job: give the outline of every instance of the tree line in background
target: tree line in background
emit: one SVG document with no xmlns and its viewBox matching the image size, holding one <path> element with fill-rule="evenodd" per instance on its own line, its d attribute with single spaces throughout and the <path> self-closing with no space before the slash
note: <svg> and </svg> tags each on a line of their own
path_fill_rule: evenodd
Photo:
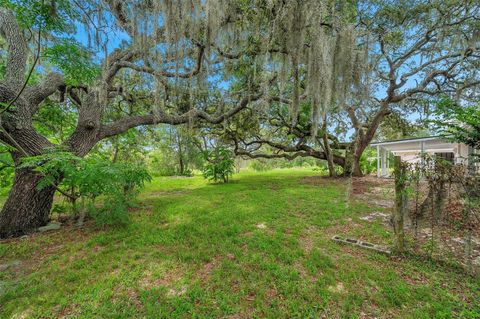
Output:
<svg viewBox="0 0 480 319">
<path fill-rule="evenodd" d="M 82 195 L 80 177 L 98 169 L 108 177 L 110 168 L 124 178 L 112 188 L 117 195 L 130 184 L 138 186 L 148 179 L 141 164 L 147 164 L 150 173 L 161 175 L 191 175 L 193 169 L 203 168 L 206 177 L 226 182 L 233 171 L 233 155 L 253 159 L 259 170 L 270 165 L 262 159 L 276 160 L 279 167 L 287 161 L 306 163 L 311 158 L 322 162 L 332 176 L 340 174 L 360 176 L 372 169 L 366 149 L 374 137 L 399 137 L 425 134 L 425 122 L 436 109 L 475 110 L 478 105 L 480 35 L 479 4 L 475 1 L 432 1 L 410 0 L 392 2 L 383 0 L 345 1 L 292 0 L 288 1 L 245 0 L 135 1 L 103 0 L 72 1 L 2 0 L 0 11 L 1 56 L 0 109 L 0 174 L 4 185 L 14 176 L 8 198 L 0 213 L 0 238 L 21 235 L 48 222 L 55 192 L 60 193 L 74 202 L 83 197 L 96 199 L 96 195 Z M 139 180 L 129 178 L 133 168 L 138 169 Z M 471 125 L 470 116 L 458 118 Z M 458 126 L 456 132 L 462 134 L 463 126 Z"/>
</svg>

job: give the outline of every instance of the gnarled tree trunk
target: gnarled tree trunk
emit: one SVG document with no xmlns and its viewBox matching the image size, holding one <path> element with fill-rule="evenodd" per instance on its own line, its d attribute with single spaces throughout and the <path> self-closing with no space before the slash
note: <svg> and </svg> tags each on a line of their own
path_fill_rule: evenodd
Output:
<svg viewBox="0 0 480 319">
<path fill-rule="evenodd" d="M 351 163 L 351 167 L 350 167 L 352 175 L 360 177 L 363 175 L 360 164 L 360 160 L 363 153 L 373 139 L 378 128 L 381 123 L 386 116 L 391 113 L 388 101 L 383 101 L 380 108 L 372 119 L 366 123 L 361 123 L 355 112 L 356 107 L 350 107 L 346 106 L 345 108 L 349 116 L 356 133 L 356 138 L 353 145 Z"/>
<path fill-rule="evenodd" d="M 369 144 L 365 141 L 358 141 L 354 147 L 354 150 L 352 158 L 352 175 L 358 177 L 362 177 L 363 173 L 361 168 L 360 161 L 363 153 L 368 145 Z"/>
<path fill-rule="evenodd" d="M 53 198 L 55 191 L 55 186 L 48 186 L 41 189 L 38 188 L 39 181 L 43 178 L 41 175 L 29 169 L 16 169 L 14 183 L 7 200 L 0 213 L 0 238 L 19 236 L 35 230 L 39 227 L 44 225 L 48 222 L 50 210 L 53 202 Z"/>
<path fill-rule="evenodd" d="M 327 119 L 326 112 L 323 117 L 323 129 L 322 127 L 323 133 L 323 137 L 322 135 L 324 150 L 326 154 L 328 167 L 329 171 L 329 176 L 331 177 L 335 177 L 336 175 L 334 163 L 332 150 L 330 146 L 328 138 L 327 125 Z"/>
<path fill-rule="evenodd" d="M 343 175 L 346 176 L 362 177 L 363 175 L 360 164 L 360 159 L 363 151 L 358 152 L 358 148 L 356 144 L 357 142 L 358 141 L 354 141 L 352 145 L 347 148 L 345 152 L 345 163 L 343 167 Z"/>
<path fill-rule="evenodd" d="M 354 156 L 353 158 L 352 165 L 352 175 L 356 177 L 362 177 L 363 175 L 363 173 L 361 169 L 360 163 L 360 159 Z"/>
</svg>

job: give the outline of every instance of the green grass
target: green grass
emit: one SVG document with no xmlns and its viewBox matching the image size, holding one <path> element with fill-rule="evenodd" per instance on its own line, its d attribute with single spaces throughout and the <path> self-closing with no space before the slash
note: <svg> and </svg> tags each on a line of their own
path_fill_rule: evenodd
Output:
<svg viewBox="0 0 480 319">
<path fill-rule="evenodd" d="M 221 185 L 209 184 L 200 177 L 188 178 L 157 178 L 144 189 L 138 200 L 139 208 L 132 211 L 132 223 L 125 228 L 99 229 L 90 224 L 80 230 L 65 226 L 61 231 L 4 242 L 0 245 L 0 265 L 12 260 L 21 260 L 21 266 L 0 274 L 0 318 L 56 318 L 66 316 L 70 318 L 320 318 L 480 318 L 480 282 L 456 270 L 430 262 L 412 258 L 398 259 L 334 243 L 329 239 L 336 233 L 356 235 L 386 244 L 390 241 L 389 231 L 380 224 L 363 222 L 359 217 L 379 208 L 366 201 L 355 200 L 345 195 L 346 179 L 320 179 L 315 183 L 304 183 L 303 178 L 317 173 L 306 170 L 281 170 L 264 173 L 243 173 L 235 176 L 230 184 Z"/>
</svg>

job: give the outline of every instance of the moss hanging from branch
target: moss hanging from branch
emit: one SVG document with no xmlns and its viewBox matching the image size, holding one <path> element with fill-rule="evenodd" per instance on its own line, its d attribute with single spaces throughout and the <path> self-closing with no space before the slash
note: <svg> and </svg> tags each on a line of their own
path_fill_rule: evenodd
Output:
<svg viewBox="0 0 480 319">
<path fill-rule="evenodd" d="M 281 97 L 290 100 L 289 110 L 292 126 L 296 126 L 301 106 L 309 101 L 311 105 L 311 134 L 314 141 L 317 134 L 321 114 L 327 113 L 331 107 L 345 102 L 354 91 L 351 87 L 360 87 L 364 78 L 366 56 L 358 44 L 359 32 L 352 22 L 351 7 L 338 6 L 332 1 L 307 0 L 277 1 L 253 0 L 247 3 L 223 0 L 159 0 L 155 1 L 122 1 L 122 8 L 131 42 L 140 49 L 142 56 L 142 66 L 155 68 L 169 74 L 163 82 L 171 93 L 172 103 L 176 103 L 174 97 L 187 89 L 190 93 L 190 101 L 201 92 L 209 90 L 209 81 L 218 74 L 215 67 L 233 65 L 238 62 L 225 62 L 224 58 L 242 61 L 246 56 L 253 71 L 245 80 L 247 91 L 261 91 L 267 94 L 279 94 L 271 88 L 278 88 Z M 237 68 L 224 67 L 221 76 L 227 79 L 236 78 Z M 162 76 L 161 71 L 154 75 L 144 75 L 142 80 L 147 87 L 156 77 Z M 184 74 L 195 73 L 195 81 L 187 85 Z M 98 22 L 105 21 L 103 10 L 99 15 Z M 197 58 L 196 53 L 201 48 L 205 54 Z M 102 37 L 94 34 L 95 42 L 102 41 Z M 277 73 L 275 80 L 269 81 L 272 73 Z M 217 49 L 225 50 L 226 55 L 218 54 Z"/>
</svg>

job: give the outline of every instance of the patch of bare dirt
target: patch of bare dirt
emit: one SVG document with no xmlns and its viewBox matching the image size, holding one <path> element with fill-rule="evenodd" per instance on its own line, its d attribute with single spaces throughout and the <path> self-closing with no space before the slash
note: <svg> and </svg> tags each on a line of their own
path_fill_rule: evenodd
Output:
<svg viewBox="0 0 480 319">
<path fill-rule="evenodd" d="M 417 273 L 413 275 L 405 274 L 400 274 L 404 281 L 412 285 L 424 285 L 428 284 L 428 278 L 422 274 L 421 273 Z"/>
<path fill-rule="evenodd" d="M 254 317 L 254 310 L 253 306 L 248 307 L 248 305 L 244 311 L 244 312 L 233 314 L 226 317 L 224 318 L 231 319 L 249 319 Z"/>
<path fill-rule="evenodd" d="M 25 259 L 20 260 L 22 266 L 10 269 L 15 277 L 19 277 L 30 274 L 43 265 L 51 256 L 61 254 L 71 243 L 88 241 L 92 234 L 100 233 L 101 231 L 86 226 L 81 228 L 76 227 L 72 225 L 66 225 L 55 231 L 44 233 L 39 232 L 16 238 L 0 241 L 0 243 L 19 243 L 23 241 L 29 241 L 30 244 L 38 246 L 31 254 L 25 256 Z"/>
<path fill-rule="evenodd" d="M 445 259 L 445 256 L 450 256 L 455 258 L 462 266 L 467 266 L 468 260 L 465 258 L 466 244 L 467 239 L 460 233 L 445 226 L 436 225 L 433 229 L 425 225 L 419 229 L 417 233 L 415 250 L 420 254 L 422 254 L 422 247 L 431 242 L 432 238 L 435 243 L 430 254 L 433 258 L 440 259 Z M 472 236 L 471 241 L 471 257 L 474 267 L 480 270 L 480 263 L 477 264 L 476 260 L 480 260 L 480 238 L 476 236 Z"/>
<path fill-rule="evenodd" d="M 153 278 L 152 271 L 148 270 L 144 272 L 144 276 L 140 279 L 139 284 L 140 288 L 146 290 L 150 290 L 156 287 L 165 286 L 169 287 L 173 285 L 182 279 L 184 272 L 179 268 L 173 268 L 161 275 L 161 278 Z"/>
<path fill-rule="evenodd" d="M 377 206 L 387 208 L 393 208 L 394 204 L 395 204 L 393 199 L 386 199 L 383 198 L 379 199 L 373 199 L 371 200 L 373 204 L 374 204 Z"/>
<path fill-rule="evenodd" d="M 302 178 L 302 183 L 318 186 L 337 184 L 343 184 L 343 185 L 351 183 L 351 193 L 356 199 L 369 202 L 381 207 L 390 208 L 394 206 L 393 197 L 393 180 L 387 179 L 380 179 L 374 176 L 354 177 L 337 177 L 315 176 Z"/>
<path fill-rule="evenodd" d="M 341 235 L 341 236 L 350 234 L 356 229 L 363 226 L 359 224 L 354 222 L 351 219 L 347 221 L 349 222 L 343 224 L 339 223 L 326 228 L 321 232 L 322 237 L 326 240 L 330 240 L 334 235 Z"/>
<path fill-rule="evenodd" d="M 318 276 L 322 276 L 322 272 L 320 270 L 317 274 L 316 272 L 316 276 L 312 276 L 308 271 L 301 263 L 297 262 L 294 265 L 294 267 L 298 272 L 300 276 L 301 277 L 306 280 L 308 280 L 314 283 L 316 283 L 318 280 Z"/>
<path fill-rule="evenodd" d="M 386 213 L 380 212 L 375 211 L 367 215 L 360 217 L 361 220 L 367 221 L 369 222 L 378 221 L 378 220 L 383 222 L 384 223 L 388 224 L 390 220 L 391 215 Z"/>
<path fill-rule="evenodd" d="M 267 299 L 270 300 L 276 298 L 278 295 L 278 293 L 276 289 L 275 288 L 271 288 L 267 290 L 266 295 Z"/>
<path fill-rule="evenodd" d="M 366 193 L 370 187 L 370 185 L 368 185 L 367 181 L 358 178 L 354 178 L 353 180 L 352 178 L 352 191 L 353 195 L 361 195 Z"/>
<path fill-rule="evenodd" d="M 275 233 L 275 229 L 274 229 L 270 227 L 264 222 L 261 222 L 254 225 L 254 227 L 258 230 L 264 233 L 271 235 Z M 253 232 L 248 232 L 241 235 L 242 236 L 249 237 L 255 233 Z"/>
<path fill-rule="evenodd" d="M 141 310 L 143 306 L 138 294 L 134 289 L 129 287 L 128 289 L 127 287 L 127 295 L 129 300 L 134 304 L 136 309 L 139 310 Z"/>
<path fill-rule="evenodd" d="M 394 208 L 395 203 L 394 202 L 393 181 L 391 180 L 380 179 L 372 176 L 367 176 L 365 177 L 352 179 L 352 192 L 355 198 L 361 202 L 366 203 L 372 207 L 381 207 L 388 211 Z M 370 222 L 378 221 L 379 220 L 388 226 L 391 214 L 380 211 L 374 211 L 376 212 L 371 212 L 367 215 L 360 217 L 360 219 Z"/>
<path fill-rule="evenodd" d="M 266 223 L 259 223 L 255 225 L 256 228 L 261 229 L 265 229 L 268 227 L 264 224 Z"/>
<path fill-rule="evenodd" d="M 136 309 L 139 310 L 143 307 L 141 301 L 137 292 L 134 288 L 130 287 L 126 287 L 122 284 L 117 284 L 112 290 L 113 293 L 111 297 L 111 302 L 114 303 L 118 303 L 126 296 L 129 302 L 135 305 Z"/>
<path fill-rule="evenodd" d="M 184 295 L 187 291 L 187 286 L 185 285 L 183 285 L 177 288 L 177 287 L 170 288 L 167 293 L 167 296 L 171 297 L 175 296 L 179 296 Z"/>
<path fill-rule="evenodd" d="M 66 319 L 68 318 L 72 318 L 77 314 L 78 310 L 78 305 L 76 304 L 70 304 L 65 307 L 56 311 L 57 312 L 57 316 L 56 318 Z"/>
<path fill-rule="evenodd" d="M 211 259 L 208 263 L 204 264 L 203 266 L 197 273 L 198 278 L 202 281 L 207 281 L 210 276 L 212 272 L 219 264 L 223 258 L 223 256 L 215 256 L 215 257 Z"/>
<path fill-rule="evenodd" d="M 31 317 L 32 310 L 30 309 L 28 309 L 24 311 L 23 312 L 14 314 L 11 318 L 14 319 L 26 319 Z"/>
<path fill-rule="evenodd" d="M 353 177 L 351 181 L 352 183 L 352 191 L 353 195 L 362 195 L 378 197 L 385 197 L 393 187 L 393 180 L 385 179 L 380 179 L 376 177 L 370 176 L 365 176 L 363 177 Z"/>
<path fill-rule="evenodd" d="M 330 292 L 335 293 L 343 293 L 345 290 L 344 284 L 341 282 L 339 282 L 335 285 L 330 286 L 327 288 Z"/>
<path fill-rule="evenodd" d="M 299 238 L 299 243 L 303 250 L 307 253 L 308 253 L 313 249 L 314 245 L 314 241 L 315 237 L 318 232 L 318 228 L 314 226 L 308 226 L 302 233 Z"/>
<path fill-rule="evenodd" d="M 252 237 L 254 233 L 250 231 L 242 233 L 238 236 L 241 237 Z"/>
</svg>

